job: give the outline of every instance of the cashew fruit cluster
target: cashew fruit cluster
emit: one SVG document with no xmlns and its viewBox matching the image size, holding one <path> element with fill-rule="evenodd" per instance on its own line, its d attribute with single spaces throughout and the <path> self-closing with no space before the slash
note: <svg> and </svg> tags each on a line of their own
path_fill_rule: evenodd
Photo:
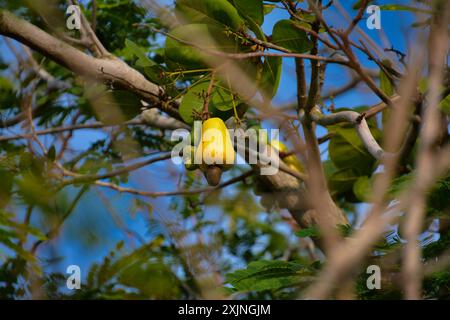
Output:
<svg viewBox="0 0 450 320">
<path fill-rule="evenodd" d="M 184 162 L 186 169 L 190 171 L 200 169 L 203 173 L 207 181 L 210 186 L 216 186 L 220 183 L 221 177 L 223 172 L 229 170 L 235 162 L 236 158 L 236 153 L 228 129 L 222 119 L 214 117 L 206 120 L 202 123 L 201 132 L 199 141 L 195 141 L 196 134 L 194 133 L 192 142 L 194 146 L 190 146 L 188 152 L 184 152 Z M 299 172 L 304 172 L 303 166 L 295 155 L 289 155 L 282 158 L 288 167 Z M 269 144 L 271 147 L 281 153 L 287 153 L 289 150 L 280 140 L 272 140 Z"/>
</svg>

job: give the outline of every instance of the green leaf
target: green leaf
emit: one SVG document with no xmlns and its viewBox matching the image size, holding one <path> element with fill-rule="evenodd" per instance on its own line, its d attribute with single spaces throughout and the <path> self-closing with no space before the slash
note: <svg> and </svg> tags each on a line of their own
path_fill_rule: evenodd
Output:
<svg viewBox="0 0 450 320">
<path fill-rule="evenodd" d="M 311 41 L 310 41 L 305 32 L 295 27 L 295 23 L 291 20 L 279 20 L 275 25 L 273 29 L 272 36 L 272 42 L 277 45 L 285 48 L 295 53 L 303 53 L 311 49 L 312 47 Z"/>
<path fill-rule="evenodd" d="M 193 123 L 195 114 L 200 115 L 203 109 L 204 98 L 209 86 L 209 79 L 196 84 L 189 89 L 182 99 L 179 110 L 180 115 L 186 123 Z M 218 116 L 219 111 L 227 111 L 232 109 L 232 95 L 229 90 L 219 85 L 213 87 L 210 99 L 209 106 L 209 110 L 212 115 Z"/>
<path fill-rule="evenodd" d="M 122 117 L 123 116 L 128 120 L 129 120 L 140 114 L 141 108 L 142 106 L 141 99 L 133 93 L 125 90 L 112 90 L 112 96 L 115 102 L 120 108 Z"/>
<path fill-rule="evenodd" d="M 358 179 L 360 177 L 360 173 L 356 169 L 352 167 L 347 167 L 349 168 L 344 168 L 340 169 L 333 173 L 328 178 L 328 183 L 330 188 L 333 195 L 341 193 L 345 193 L 346 191 L 351 190 L 354 184 Z"/>
<path fill-rule="evenodd" d="M 202 23 L 209 24 L 224 25 L 236 30 L 242 27 L 244 23 L 237 10 L 231 3 L 226 0 L 177 0 L 175 8 L 177 17 L 183 22 L 190 23 Z"/>
<path fill-rule="evenodd" d="M 279 84 L 281 76 L 282 68 L 282 57 L 266 57 L 263 67 L 261 83 L 260 88 L 264 94 L 271 98 L 275 95 L 278 89 Z"/>
<path fill-rule="evenodd" d="M 388 190 L 388 194 L 394 197 L 398 196 L 404 190 L 408 187 L 409 187 L 414 178 L 414 177 L 413 173 L 409 173 L 398 177 L 393 180 Z"/>
<path fill-rule="evenodd" d="M 381 10 L 396 11 L 406 11 L 422 13 L 432 14 L 432 11 L 426 9 L 408 6 L 404 5 L 396 4 L 385 4 L 379 6 Z"/>
<path fill-rule="evenodd" d="M 392 96 L 394 93 L 394 89 L 391 81 L 384 71 L 381 68 L 380 71 L 380 75 L 379 73 L 380 79 L 380 90 L 388 96 Z M 388 60 L 383 60 L 383 64 L 387 64 L 390 68 L 391 64 L 389 60 Z"/>
<path fill-rule="evenodd" d="M 54 161 L 56 158 L 56 150 L 54 145 L 52 145 L 48 150 L 47 154 L 47 158 L 51 161 Z"/>
<path fill-rule="evenodd" d="M 157 64 L 150 59 L 149 59 L 145 51 L 139 46 L 134 42 L 126 38 L 125 42 L 125 46 L 124 50 L 130 54 L 138 58 L 136 62 L 136 66 L 141 67 L 149 67 Z"/>
<path fill-rule="evenodd" d="M 329 145 L 329 152 L 330 158 L 338 168 L 348 168 L 350 165 L 355 171 L 361 173 L 358 175 L 370 175 L 374 169 L 374 165 L 376 161 L 366 150 L 355 129 L 351 128 L 340 127 L 335 131 L 335 135 L 331 139 Z M 375 128 L 371 128 L 371 131 L 375 138 L 375 139 L 379 138 L 380 134 L 379 130 Z"/>
<path fill-rule="evenodd" d="M 322 163 L 323 168 L 326 176 L 329 177 L 338 170 L 332 161 L 328 159 Z"/>
<path fill-rule="evenodd" d="M 148 79 L 154 83 L 161 85 L 164 85 L 172 83 L 174 81 L 166 74 L 166 70 L 160 66 L 158 65 L 154 65 L 156 66 L 152 66 L 144 68 L 144 72 Z"/>
<path fill-rule="evenodd" d="M 236 8 L 241 16 L 247 19 L 250 19 L 259 25 L 262 25 L 264 21 L 264 16 L 263 1 L 259 0 L 233 0 L 233 3 Z"/>
<path fill-rule="evenodd" d="M 0 208 L 4 207 L 8 204 L 10 200 L 12 195 L 12 191 L 14 180 L 14 175 L 11 171 L 4 169 L 0 167 L 0 182 L 1 180 L 0 187 Z"/>
<path fill-rule="evenodd" d="M 367 202 L 370 197 L 371 191 L 371 179 L 367 176 L 360 176 L 356 181 L 353 186 L 353 192 L 358 200 L 359 200 L 363 202 Z"/>
<path fill-rule="evenodd" d="M 187 123 L 193 123 L 194 119 L 195 113 L 201 114 L 203 106 L 204 100 L 204 93 L 207 92 L 208 82 L 205 81 L 191 87 L 182 99 L 179 109 L 180 117 Z"/>
<path fill-rule="evenodd" d="M 450 196 L 449 198 L 450 190 L 450 174 L 437 181 L 431 189 L 427 193 L 427 214 L 436 216 L 443 215 L 447 211 L 448 216 L 448 210 L 450 206 Z M 388 191 L 389 196 L 392 198 L 398 197 L 401 193 L 410 188 L 414 180 L 415 176 L 414 172 L 410 172 L 412 173 L 405 174 L 394 179 Z"/>
<path fill-rule="evenodd" d="M 208 64 L 204 62 L 211 56 L 205 50 L 199 49 L 189 44 L 193 44 L 199 47 L 215 51 L 230 52 L 235 52 L 239 49 L 237 43 L 231 39 L 225 36 L 224 32 L 218 28 L 213 26 L 209 26 L 205 24 L 190 24 L 177 27 L 170 31 L 165 44 L 165 56 L 169 69 L 172 65 L 174 69 L 185 68 L 189 70 L 206 68 Z"/>
<path fill-rule="evenodd" d="M 309 237 L 313 238 L 317 238 L 320 237 L 320 231 L 318 227 L 316 226 L 311 226 L 311 227 L 303 229 L 300 230 L 295 233 L 296 236 L 303 238 Z"/>
<path fill-rule="evenodd" d="M 264 15 L 268 15 L 269 14 L 276 8 L 276 5 L 272 4 L 264 4 L 263 9 Z"/>
<path fill-rule="evenodd" d="M 262 27 L 250 18 L 248 18 L 247 21 L 248 26 L 251 31 L 253 31 L 257 38 L 263 41 L 267 41 L 267 39 L 262 29 Z"/>
<path fill-rule="evenodd" d="M 165 48 L 165 57 L 173 63 L 189 69 L 199 69 L 207 67 L 200 51 L 200 50 L 176 40 L 174 38 L 190 42 L 190 37 L 195 34 L 204 34 L 209 35 L 209 30 L 207 25 L 203 24 L 192 24 L 190 25 L 180 26 L 171 31 L 166 39 Z"/>
<path fill-rule="evenodd" d="M 233 97 L 231 92 L 229 89 L 219 86 L 214 86 L 213 88 L 212 95 L 210 101 L 210 105 L 214 106 L 212 107 L 221 111 L 227 111 L 232 109 L 233 107 Z M 238 104 L 236 101 L 235 103 L 236 107 Z"/>
<path fill-rule="evenodd" d="M 450 94 L 448 94 L 439 104 L 439 109 L 447 115 L 450 116 Z"/>
<path fill-rule="evenodd" d="M 226 275 L 226 283 L 232 284 L 234 291 L 254 291 L 277 290 L 288 287 L 298 286 L 300 284 L 310 280 L 313 273 L 311 269 L 297 262 L 273 261 L 262 260 L 260 261 L 251 262 L 246 269 L 237 270 L 234 272 Z"/>
<path fill-rule="evenodd" d="M 427 202 L 428 215 L 445 216 L 449 219 L 450 201 L 450 175 L 447 176 L 437 181 L 436 183 L 427 195 Z"/>
<path fill-rule="evenodd" d="M 348 237 L 352 234 L 353 230 L 353 227 L 349 224 L 338 224 L 336 227 L 340 235 L 344 237 Z"/>
</svg>

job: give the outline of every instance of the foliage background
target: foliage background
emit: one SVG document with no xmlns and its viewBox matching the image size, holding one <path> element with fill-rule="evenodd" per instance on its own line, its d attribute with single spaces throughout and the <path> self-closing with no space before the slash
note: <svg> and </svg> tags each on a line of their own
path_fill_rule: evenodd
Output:
<svg viewBox="0 0 450 320">
<path fill-rule="evenodd" d="M 0 225 L 0 298 L 158 298 L 171 299 L 201 297 L 268 298 L 292 298 L 311 281 L 326 259 L 308 238 L 315 235 L 315 230 L 299 230 L 282 209 L 272 208 L 253 192 L 253 180 L 210 193 L 178 197 L 138 197 L 94 186 L 73 185 L 57 193 L 51 193 L 45 184 L 46 177 L 42 174 L 50 159 L 37 159 L 29 154 L 26 142 L 1 142 L 0 151 L 2 162 L 0 169 L 2 210 Z M 138 63 L 128 40 L 136 44 L 156 62 L 160 62 L 165 37 L 146 28 L 136 28 L 133 23 L 160 24 L 152 15 L 130 1 L 98 0 L 97 5 L 97 35 L 108 50 L 134 66 Z M 170 150 L 170 136 L 157 129 L 136 127 L 116 137 L 123 149 L 110 145 L 110 132 L 90 129 L 74 131 L 68 147 L 83 155 L 81 172 L 91 173 L 111 169 L 124 153 L 133 152 L 134 145 L 129 145 L 131 136 L 145 153 L 155 150 Z M 47 105 L 37 121 L 38 129 L 61 125 L 70 122 L 77 110 L 81 109 L 83 122 L 94 117 L 92 106 L 83 95 L 83 89 L 75 79 L 70 89 L 47 93 L 48 83 L 36 83 L 38 104 Z M 124 186 L 137 187 L 150 191 L 165 191 L 202 187 L 205 183 L 202 176 L 166 161 L 152 165 L 113 179 Z M 393 47 L 402 52 L 408 52 L 408 45 L 416 39 L 416 29 L 410 26 L 417 20 L 410 11 L 382 11 L 382 31 L 364 30 L 382 47 Z M 17 79 L 15 58 L 2 37 L 0 41 L 1 54 L 0 101 L 2 120 L 20 111 L 19 90 L 34 79 L 24 71 Z M 438 204 L 426 232 L 421 235 L 425 258 L 433 258 L 448 248 L 450 233 L 440 235 L 436 218 L 448 213 L 449 181 L 444 179 L 437 187 L 429 209 Z M 275 105 L 286 105 L 296 100 L 294 59 L 284 59 L 279 89 L 273 101 Z M 350 108 L 373 105 L 379 101 L 363 84 L 333 100 L 335 106 Z M 431 298 L 449 298 L 449 268 L 425 279 L 423 296 Z M 13 11 L 40 26 L 45 25 L 35 12 L 48 9 L 41 1 L 14 2 L 2 0 L 0 6 Z M 359 267 L 361 273 L 356 292 L 356 298 L 400 298 L 402 293 L 395 281 L 388 281 L 381 291 L 368 291 L 365 286 L 364 266 Z M 368 203 L 338 194 L 339 201 L 348 216 L 353 229 L 361 226 Z M 398 247 L 402 244 L 395 225 L 377 249 L 392 260 L 399 261 Z M 352 77 L 343 74 L 342 67 L 331 64 L 326 71 L 325 92 L 345 84 Z M 82 289 L 74 293 L 65 289 L 65 268 L 71 264 L 80 265 L 82 272 Z M 71 73 L 37 54 L 36 59 L 57 78 L 71 80 Z M 262 29 L 269 35 L 276 21 L 289 18 L 285 10 L 276 9 L 266 16 Z M 46 242 L 50 231 L 59 224 L 65 213 L 69 214 L 55 238 Z M 121 107 L 134 117 L 140 109 L 125 99 Z M 358 52 L 358 57 L 365 67 L 377 70 L 377 65 Z M 335 27 L 345 22 L 334 12 L 327 16 Z M 39 239 L 45 240 L 34 256 L 28 252 Z M 321 145 L 322 159 L 329 159 L 328 142 Z M 1 135 L 13 134 L 22 128 L 18 126 L 1 130 Z M 224 178 L 232 177 L 245 169 L 238 167 L 227 173 Z M 33 211 L 28 227 L 22 223 L 31 207 Z M 53 136 L 43 136 L 44 145 L 52 146 Z M 266 128 L 274 127 L 273 121 L 263 121 L 262 126 Z M 84 0 L 88 18 L 92 3 Z M 320 126 L 316 135 L 321 136 L 328 132 Z M 352 3 L 342 3 L 353 15 Z M 217 289 L 216 284 L 228 282 L 223 289 Z M 390 269 L 395 270 L 397 262 L 388 263 Z M 378 5 L 392 2 L 377 0 Z M 23 232 L 29 234 L 21 243 Z M 393 187 L 401 187 L 400 179 Z"/>
</svg>

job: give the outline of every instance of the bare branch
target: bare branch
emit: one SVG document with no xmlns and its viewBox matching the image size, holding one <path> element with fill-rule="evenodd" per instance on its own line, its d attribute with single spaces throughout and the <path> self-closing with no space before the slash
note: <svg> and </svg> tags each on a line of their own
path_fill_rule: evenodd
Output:
<svg viewBox="0 0 450 320">
<path fill-rule="evenodd" d="M 373 157 L 378 160 L 387 155 L 379 145 L 371 133 L 370 129 L 365 118 L 365 114 L 361 114 L 357 112 L 353 111 L 343 111 L 331 114 L 324 116 L 317 107 L 312 114 L 313 120 L 319 124 L 324 126 L 328 126 L 340 123 L 345 122 L 352 124 L 357 132 L 361 140 L 366 148 Z"/>
<path fill-rule="evenodd" d="M 69 171 L 64 169 L 63 171 L 65 175 L 68 175 L 73 177 L 72 179 L 63 181 L 59 187 L 61 188 L 70 185 L 79 183 L 83 183 L 105 179 L 111 178 L 117 176 L 139 169 L 143 167 L 159 161 L 166 160 L 171 158 L 171 152 L 166 152 L 157 157 L 146 160 L 115 170 L 102 174 L 80 174 Z"/>
<path fill-rule="evenodd" d="M 252 170 L 250 170 L 238 176 L 227 181 L 223 182 L 218 185 L 214 187 L 209 187 L 190 190 L 181 190 L 165 192 L 150 192 L 126 187 L 122 187 L 115 184 L 101 181 L 96 181 L 95 184 L 99 186 L 107 187 L 115 190 L 121 192 L 129 193 L 142 196 L 151 197 L 164 197 L 168 196 L 189 195 L 201 193 L 211 192 L 228 186 L 244 180 L 249 177 L 256 173 Z"/>
<path fill-rule="evenodd" d="M 164 100 L 164 93 L 163 89 L 147 80 L 141 73 L 130 67 L 124 62 L 117 58 L 109 56 L 101 59 L 92 57 L 50 35 L 39 28 L 23 20 L 4 10 L 0 10 L 0 34 L 16 39 L 74 72 L 86 78 L 108 83 L 135 93 L 144 100 L 151 102 L 170 114 L 175 117 L 179 117 L 178 113 L 172 106 L 160 103 Z"/>
</svg>

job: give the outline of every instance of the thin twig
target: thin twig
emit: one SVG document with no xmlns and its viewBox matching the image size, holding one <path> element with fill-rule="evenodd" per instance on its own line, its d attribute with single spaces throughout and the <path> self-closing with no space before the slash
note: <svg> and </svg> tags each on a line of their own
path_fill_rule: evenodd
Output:
<svg viewBox="0 0 450 320">
<path fill-rule="evenodd" d="M 250 170 L 242 174 L 229 180 L 221 183 L 214 187 L 210 187 L 188 190 L 181 190 L 165 192 L 153 192 L 145 191 L 127 187 L 122 187 L 112 183 L 100 181 L 96 181 L 95 184 L 99 186 L 106 187 L 113 189 L 120 192 L 130 193 L 132 194 L 149 197 L 164 197 L 168 196 L 189 195 L 214 191 L 242 181 L 254 174 L 255 174 L 254 170 Z"/>
</svg>

